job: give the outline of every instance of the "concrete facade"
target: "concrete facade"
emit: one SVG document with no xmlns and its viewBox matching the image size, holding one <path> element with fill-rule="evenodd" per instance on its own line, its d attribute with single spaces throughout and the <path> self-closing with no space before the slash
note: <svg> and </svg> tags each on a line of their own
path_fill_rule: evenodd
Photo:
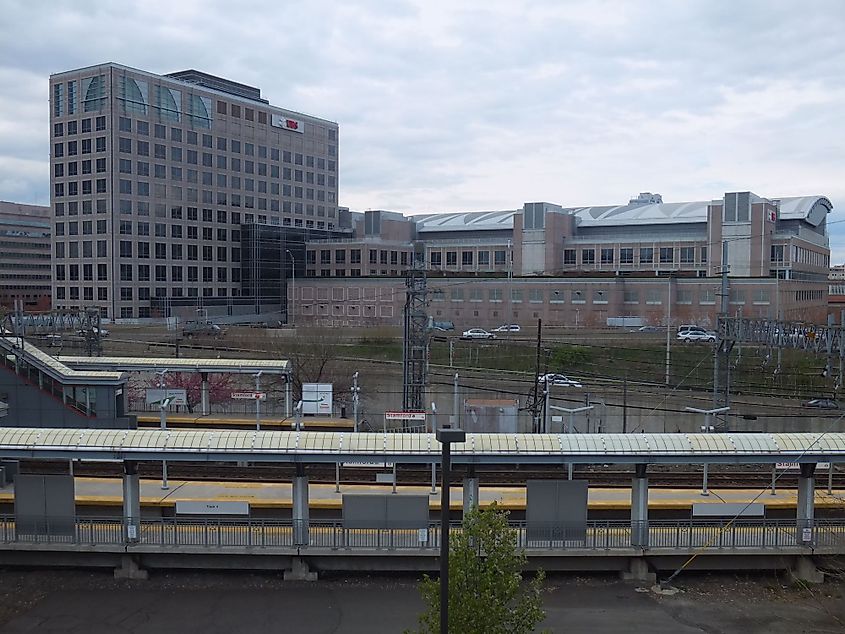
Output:
<svg viewBox="0 0 845 634">
<path fill-rule="evenodd" d="M 154 298 L 227 298 L 241 295 L 241 224 L 268 223 L 294 227 L 333 229 L 338 219 L 338 126 L 334 122 L 272 106 L 255 88 L 195 71 L 186 71 L 163 76 L 111 63 L 51 75 L 50 82 L 51 177 L 54 267 L 53 306 L 59 308 L 98 307 L 105 319 L 151 318 Z"/>
</svg>

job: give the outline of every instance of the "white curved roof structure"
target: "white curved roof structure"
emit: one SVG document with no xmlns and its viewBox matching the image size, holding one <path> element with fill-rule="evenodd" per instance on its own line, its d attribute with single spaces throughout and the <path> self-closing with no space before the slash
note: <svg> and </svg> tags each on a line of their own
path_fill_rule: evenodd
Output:
<svg viewBox="0 0 845 634">
<path fill-rule="evenodd" d="M 416 221 L 418 233 L 426 233 L 444 231 L 452 232 L 457 231 L 492 230 L 511 230 L 513 226 L 513 216 L 518 212 L 515 210 L 501 211 L 464 212 L 437 214 L 425 214 L 412 217 Z"/>
<path fill-rule="evenodd" d="M 578 225 L 584 227 L 597 226 L 614 226 L 634 224 L 667 224 L 690 223 L 704 223 L 707 219 L 707 209 L 709 201 L 681 203 L 631 204 L 616 206 L 569 208 L 563 210 L 578 216 Z"/>
<path fill-rule="evenodd" d="M 286 431 L 126 430 L 46 428 L 0 428 L 0 454 L 11 457 L 130 460 L 223 461 L 252 460 L 275 462 L 330 463 L 363 458 L 373 461 L 416 463 L 439 462 L 442 448 L 434 434 L 303 432 Z M 452 460 L 456 463 L 592 464 L 608 462 L 619 463 L 668 463 L 673 464 L 726 463 L 741 464 L 785 462 L 845 462 L 845 432 L 826 433 L 608 434 L 467 434 L 465 442 L 452 444 Z"/>
<path fill-rule="evenodd" d="M 588 227 L 662 224 L 707 223 L 707 207 L 712 201 L 694 201 L 674 203 L 632 204 L 608 206 L 574 207 L 564 208 L 562 212 L 576 215 L 580 227 Z M 513 228 L 513 216 L 522 210 L 467 212 L 417 215 L 413 217 L 417 224 L 417 230 L 422 234 L 441 231 L 509 230 Z M 770 200 L 779 201 L 779 218 L 785 220 L 803 220 L 815 226 L 821 224 L 834 206 L 825 196 L 810 196 L 775 198 Z"/>
</svg>

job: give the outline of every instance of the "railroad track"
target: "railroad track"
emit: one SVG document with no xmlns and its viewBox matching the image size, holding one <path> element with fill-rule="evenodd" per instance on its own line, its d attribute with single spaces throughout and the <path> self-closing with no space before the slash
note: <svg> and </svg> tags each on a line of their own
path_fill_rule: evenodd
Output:
<svg viewBox="0 0 845 634">
<path fill-rule="evenodd" d="M 224 464 L 169 462 L 168 467 L 169 479 L 208 481 L 290 482 L 295 474 L 293 465 L 281 464 L 275 465 L 259 464 L 246 467 Z M 482 485 L 516 486 L 533 479 L 558 479 L 566 477 L 566 465 L 558 466 L 502 469 L 493 467 L 476 467 L 476 474 Z M 717 488 L 744 488 L 765 487 L 771 483 L 771 470 L 767 468 L 722 468 L 718 465 L 710 465 L 708 477 L 709 486 Z M 702 470 L 680 470 L 654 464 L 649 470 L 649 487 L 695 488 L 701 485 Z M 586 479 L 594 486 L 629 486 L 634 471 L 610 467 L 590 465 L 576 467 L 574 474 L 575 479 Z M 119 463 L 75 462 L 74 469 L 75 476 L 113 478 L 122 477 L 122 467 Z M 350 484 L 373 484 L 377 473 L 391 471 L 390 467 L 341 466 L 341 481 Z M 431 480 L 430 466 L 414 465 L 397 465 L 397 480 L 402 485 L 428 485 Z M 21 473 L 68 473 L 67 462 L 24 460 L 21 464 Z M 336 475 L 334 465 L 315 464 L 307 466 L 307 474 L 313 483 L 334 483 Z M 157 462 L 144 462 L 139 465 L 139 472 L 142 478 L 161 478 L 161 465 Z M 798 471 L 786 471 L 779 477 L 778 484 L 784 488 L 797 485 Z M 845 471 L 834 465 L 834 488 L 845 488 Z M 827 488 L 828 477 L 825 471 L 817 473 L 816 484 L 817 488 Z M 459 482 L 465 473 L 464 467 L 456 466 L 453 473 L 454 481 Z"/>
</svg>

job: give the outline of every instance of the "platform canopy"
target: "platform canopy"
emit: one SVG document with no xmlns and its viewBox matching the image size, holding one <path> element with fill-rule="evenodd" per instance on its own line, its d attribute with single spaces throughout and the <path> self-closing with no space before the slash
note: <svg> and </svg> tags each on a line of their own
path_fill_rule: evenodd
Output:
<svg viewBox="0 0 845 634">
<path fill-rule="evenodd" d="M 76 369 L 151 372 L 166 370 L 170 372 L 198 372 L 215 373 L 254 374 L 260 371 L 265 374 L 290 374 L 290 362 L 285 360 L 249 359 L 222 359 L 147 357 L 105 357 L 61 356 L 56 358 L 62 363 Z"/>
<path fill-rule="evenodd" d="M 441 447 L 434 434 L 265 431 L 118 430 L 35 428 L 0 428 L 0 455 L 19 458 L 66 459 L 205 461 L 254 461 L 311 463 L 368 462 L 432 463 L 440 461 Z M 658 463 L 685 464 L 710 463 L 845 462 L 845 433 L 713 433 L 709 434 L 467 434 L 465 442 L 452 444 L 452 460 L 456 463 L 490 464 L 497 463 L 545 464 Z"/>
</svg>

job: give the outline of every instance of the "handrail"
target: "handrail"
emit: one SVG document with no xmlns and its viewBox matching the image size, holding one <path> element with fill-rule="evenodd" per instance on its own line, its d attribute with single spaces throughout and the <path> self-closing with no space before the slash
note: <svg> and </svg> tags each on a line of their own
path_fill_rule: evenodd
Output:
<svg viewBox="0 0 845 634">
<path fill-rule="evenodd" d="M 95 546 L 137 543 L 146 546 L 220 548 L 306 548 L 357 551 L 390 550 L 436 551 L 439 547 L 440 522 L 430 522 L 424 527 L 409 525 L 405 528 L 347 528 L 340 520 L 309 520 L 215 517 L 134 518 L 108 517 L 56 517 L 0 515 L 0 543 L 42 543 Z M 588 520 L 586 524 L 570 523 L 537 524 L 524 521 L 510 521 L 509 526 L 516 534 L 518 546 L 530 555 L 532 551 L 603 551 L 641 549 L 656 551 L 702 550 L 709 551 L 819 547 L 838 548 L 845 553 L 845 521 L 844 517 L 807 520 L 742 518 L 732 521 L 728 519 L 696 519 L 636 521 L 626 520 Z M 451 530 L 462 531 L 460 522 L 454 522 Z M 643 543 L 633 544 L 634 539 L 644 539 Z"/>
</svg>

